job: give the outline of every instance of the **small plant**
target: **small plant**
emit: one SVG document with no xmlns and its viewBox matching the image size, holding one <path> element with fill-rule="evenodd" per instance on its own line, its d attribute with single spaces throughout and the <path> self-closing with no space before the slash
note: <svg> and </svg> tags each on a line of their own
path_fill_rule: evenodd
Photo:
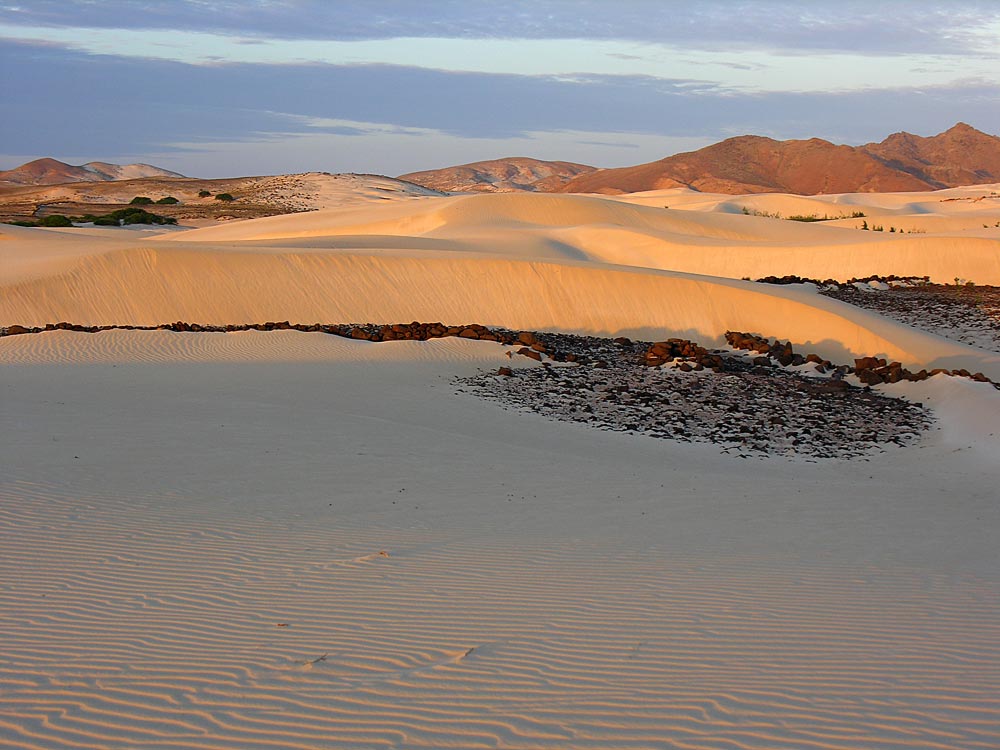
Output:
<svg viewBox="0 0 1000 750">
<path fill-rule="evenodd" d="M 150 198 L 145 196 L 136 196 L 130 201 L 130 205 L 150 205 L 155 202 Z"/>
<path fill-rule="evenodd" d="M 210 191 L 206 190 L 202 190 L 198 192 L 198 197 L 203 198 L 209 197 L 213 194 Z"/>
<path fill-rule="evenodd" d="M 38 225 L 42 227 L 69 227 L 73 226 L 72 222 L 67 216 L 56 214 L 43 217 L 39 220 Z"/>
<path fill-rule="evenodd" d="M 175 225 L 178 221 L 172 217 L 167 217 L 148 212 L 141 208 L 133 207 L 117 210 L 102 216 L 90 217 L 96 226 L 117 226 L 137 224 Z"/>
<path fill-rule="evenodd" d="M 235 200 L 234 196 L 228 193 L 220 193 L 215 196 L 216 200 L 227 202 L 231 202 Z"/>
<path fill-rule="evenodd" d="M 172 196 L 166 196 L 156 201 L 156 204 L 161 205 L 174 205 L 180 203 L 178 199 Z"/>
<path fill-rule="evenodd" d="M 38 222 L 29 220 L 13 220 L 4 222 L 9 225 L 24 227 L 36 228 L 40 226 Z"/>
<path fill-rule="evenodd" d="M 869 229 L 868 223 L 865 219 L 862 223 L 861 230 L 865 230 L 868 231 Z"/>
</svg>

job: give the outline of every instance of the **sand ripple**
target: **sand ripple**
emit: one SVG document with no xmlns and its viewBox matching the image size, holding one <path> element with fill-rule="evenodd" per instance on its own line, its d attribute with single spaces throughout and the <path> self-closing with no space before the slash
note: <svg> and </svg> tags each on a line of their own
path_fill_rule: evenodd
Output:
<svg viewBox="0 0 1000 750">
<path fill-rule="evenodd" d="M 595 541 L 496 540 L 493 535 L 407 529 L 377 531 L 332 519 L 327 523 L 224 517 L 196 498 L 78 496 L 71 487 L 53 484 L 8 483 L 0 497 L 0 745 L 22 748 L 478 748 L 996 748 L 1000 742 L 1000 591 L 982 579 L 879 569 L 770 566 L 764 560 L 676 558 L 667 550 L 628 550 Z"/>
</svg>

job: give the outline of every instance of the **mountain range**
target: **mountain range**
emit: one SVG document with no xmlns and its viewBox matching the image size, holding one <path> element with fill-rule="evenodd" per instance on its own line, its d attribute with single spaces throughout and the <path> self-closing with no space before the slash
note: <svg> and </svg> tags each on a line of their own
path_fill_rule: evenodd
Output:
<svg viewBox="0 0 1000 750">
<path fill-rule="evenodd" d="M 754 135 L 737 136 L 697 150 L 634 166 L 606 169 L 565 161 L 549 161 L 523 157 L 510 157 L 404 174 L 397 178 L 432 190 L 452 192 L 550 192 L 616 194 L 683 187 L 703 192 L 731 194 L 784 193 L 807 195 L 855 192 L 889 192 L 934 190 L 960 186 L 1000 182 L 1000 139 L 961 122 L 936 136 L 924 137 L 905 132 L 894 133 L 882 141 L 858 146 L 839 145 L 818 138 L 781 141 Z M 120 165 L 98 162 L 75 166 L 46 157 L 0 173 L 0 186 L 32 186 L 154 178 L 180 178 L 184 175 L 146 164 Z"/>
<path fill-rule="evenodd" d="M 50 185 L 81 182 L 98 182 L 150 178 L 180 178 L 181 174 L 146 164 L 141 163 L 122 165 L 100 162 L 91 162 L 77 167 L 51 158 L 43 158 L 32 161 L 10 170 L 0 172 L 0 185 Z"/>
<path fill-rule="evenodd" d="M 519 158 L 503 159 L 402 175 L 404 179 L 441 190 L 468 192 L 525 190 L 549 192 L 614 194 L 681 187 L 707 192 L 734 194 L 778 192 L 807 195 L 853 192 L 925 191 L 965 185 L 1000 182 L 1000 139 L 960 122 L 947 131 L 928 138 L 901 131 L 880 142 L 857 146 L 837 145 L 821 139 L 779 141 L 755 135 L 737 136 L 692 152 L 681 153 L 653 162 L 623 168 L 597 169 L 584 165 Z M 520 175 L 529 163 L 533 174 L 544 174 L 544 179 L 507 178 L 507 174 Z"/>
</svg>

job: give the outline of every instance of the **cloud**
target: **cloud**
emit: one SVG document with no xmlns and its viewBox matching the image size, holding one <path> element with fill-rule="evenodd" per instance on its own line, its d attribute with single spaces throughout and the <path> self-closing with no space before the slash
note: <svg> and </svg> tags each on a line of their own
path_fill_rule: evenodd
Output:
<svg viewBox="0 0 1000 750">
<path fill-rule="evenodd" d="M 101 0 L 33 0 L 29 3 L 0 2 L 0 17 L 13 24 L 70 27 L 170 29 L 292 39 L 349 40 L 419 37 L 485 39 L 588 39 L 670 43 L 720 49 L 736 45 L 770 49 L 869 52 L 892 54 L 911 52 L 966 55 L 974 50 L 991 51 L 997 38 L 982 35 L 983 29 L 1000 21 L 1000 6 L 989 0 L 954 0 L 944 3 L 927 0 L 843 0 L 837 3 L 803 3 L 798 0 L 614 0 L 504 0 L 460 0 L 333 2 L 326 0 L 215 0 L 209 3 L 198 0 Z"/>
<path fill-rule="evenodd" d="M 962 119 L 988 132 L 1000 131 L 1000 85 L 973 80 L 960 86 L 827 92 L 744 95 L 689 87 L 687 81 L 667 81 L 638 76 L 589 76 L 569 81 L 550 77 L 447 72 L 394 66 L 270 65 L 191 66 L 180 63 L 88 55 L 47 46 L 0 42 L 0 69 L 19 71 L 0 82 L 5 109 L 0 122 L 0 142 L 10 155 L 130 155 L 141 161 L 151 154 L 175 153 L 179 171 L 204 175 L 194 154 L 184 163 L 185 150 L 205 155 L 222 143 L 230 156 L 242 148 L 242 173 L 260 172 L 258 144 L 266 144 L 274 161 L 286 141 L 327 136 L 325 143 L 352 143 L 351 163 L 370 160 L 372 170 L 400 173 L 416 166 L 392 168 L 378 143 L 391 141 L 419 151 L 421 140 L 434 138 L 443 164 L 458 162 L 446 156 L 446 142 L 472 160 L 496 157 L 498 145 L 509 141 L 508 153 L 527 140 L 539 145 L 542 133 L 587 132 L 586 138 L 550 137 L 545 141 L 566 151 L 535 154 L 540 157 L 584 162 L 595 152 L 612 165 L 622 165 L 622 151 L 629 150 L 635 162 L 669 155 L 669 145 L 686 138 L 706 142 L 748 132 L 781 138 L 822 137 L 835 142 L 859 143 L 880 139 L 896 129 L 932 135 Z M 622 144 L 643 143 L 643 153 Z"/>
</svg>

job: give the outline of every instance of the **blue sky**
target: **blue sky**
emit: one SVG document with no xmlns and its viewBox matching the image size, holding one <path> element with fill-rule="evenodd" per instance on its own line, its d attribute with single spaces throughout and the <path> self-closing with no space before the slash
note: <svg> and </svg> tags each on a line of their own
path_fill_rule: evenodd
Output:
<svg viewBox="0 0 1000 750">
<path fill-rule="evenodd" d="M 0 169 L 45 155 L 68 161 L 144 161 L 200 177 L 308 171 L 399 173 L 509 155 L 576 161 L 602 166 L 637 164 L 748 132 L 782 139 L 815 137 L 855 144 L 876 140 L 898 130 L 933 135 L 961 120 L 987 132 L 1000 133 L 1000 2 L 897 0 L 800 2 L 756 0 L 489 0 L 286 0 L 0 0 Z"/>
</svg>

